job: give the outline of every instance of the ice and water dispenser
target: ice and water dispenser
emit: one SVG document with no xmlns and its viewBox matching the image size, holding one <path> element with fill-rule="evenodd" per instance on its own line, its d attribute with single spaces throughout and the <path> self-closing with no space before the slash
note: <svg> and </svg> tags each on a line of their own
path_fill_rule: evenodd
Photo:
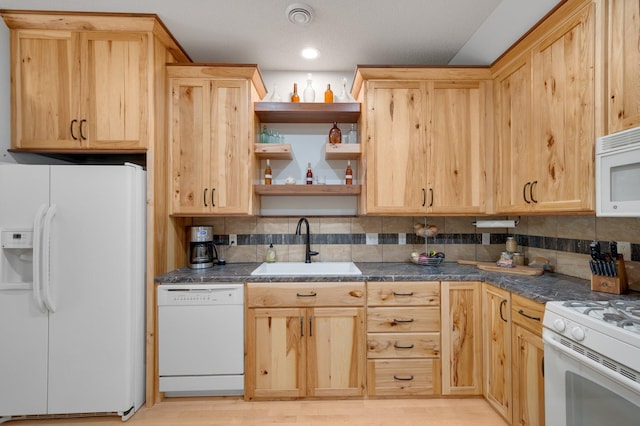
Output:
<svg viewBox="0 0 640 426">
<path fill-rule="evenodd" d="M 7 285 L 30 285 L 33 281 L 33 231 L 26 229 L 5 229 L 0 230 L 0 284 Z"/>
</svg>

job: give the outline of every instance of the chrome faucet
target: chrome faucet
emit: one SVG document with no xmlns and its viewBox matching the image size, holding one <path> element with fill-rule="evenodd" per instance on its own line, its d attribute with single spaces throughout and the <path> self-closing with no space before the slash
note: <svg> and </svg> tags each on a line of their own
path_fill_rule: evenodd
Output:
<svg viewBox="0 0 640 426">
<path fill-rule="evenodd" d="M 311 263 L 311 256 L 320 254 L 315 251 L 310 251 L 310 229 L 308 220 L 306 218 L 302 217 L 298 222 L 295 234 L 297 235 L 301 235 L 301 224 L 304 222 L 306 226 L 306 242 L 305 259 L 305 263 Z"/>
</svg>

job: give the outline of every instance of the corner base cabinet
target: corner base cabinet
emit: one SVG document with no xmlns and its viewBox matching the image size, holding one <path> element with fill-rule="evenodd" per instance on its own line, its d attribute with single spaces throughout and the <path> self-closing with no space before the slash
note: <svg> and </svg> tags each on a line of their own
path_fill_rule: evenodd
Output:
<svg viewBox="0 0 640 426">
<path fill-rule="evenodd" d="M 511 294 L 506 290 L 484 283 L 482 292 L 483 304 L 483 311 L 484 381 L 484 397 L 495 410 L 508 421 L 511 422 L 513 405 L 512 401 L 511 336 Z"/>
<path fill-rule="evenodd" d="M 357 397 L 365 394 L 364 309 L 365 287 L 363 282 L 346 283 L 332 282 L 300 282 L 296 283 L 248 283 L 245 340 L 246 355 L 245 364 L 245 399 L 294 399 L 304 397 Z"/>
<path fill-rule="evenodd" d="M 511 301 L 512 337 L 513 405 L 513 425 L 530 426 L 545 426 L 544 388 L 544 350 L 542 338 L 542 320 L 544 312 L 544 305 L 513 293 Z"/>
</svg>

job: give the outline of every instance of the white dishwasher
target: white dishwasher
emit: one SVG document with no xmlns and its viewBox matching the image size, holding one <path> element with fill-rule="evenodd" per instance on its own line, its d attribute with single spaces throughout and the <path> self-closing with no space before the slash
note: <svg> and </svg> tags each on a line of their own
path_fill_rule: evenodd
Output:
<svg viewBox="0 0 640 426">
<path fill-rule="evenodd" d="M 159 369 L 159 390 L 169 396 L 244 395 L 244 296 L 243 283 L 190 284 L 164 284 L 158 286 L 158 347 Z"/>
</svg>

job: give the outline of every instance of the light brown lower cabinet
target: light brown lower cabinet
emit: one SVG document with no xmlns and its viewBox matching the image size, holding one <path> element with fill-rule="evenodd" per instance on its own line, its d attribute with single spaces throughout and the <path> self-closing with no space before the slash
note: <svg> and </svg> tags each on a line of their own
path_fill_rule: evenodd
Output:
<svg viewBox="0 0 640 426">
<path fill-rule="evenodd" d="M 369 396 L 413 396 L 440 395 L 440 282 L 367 282 L 367 376 Z"/>
<path fill-rule="evenodd" d="M 441 289 L 442 295 L 441 307 L 442 337 L 442 395 L 482 395 L 482 323 L 481 282 L 469 281 L 443 281 Z"/>
<path fill-rule="evenodd" d="M 484 376 L 484 395 L 489 404 L 508 421 L 511 422 L 513 406 L 512 402 L 511 333 L 512 324 L 511 319 L 511 295 L 508 291 L 483 283 L 483 332 L 484 366 L 483 372 Z"/>
<path fill-rule="evenodd" d="M 344 397 L 361 396 L 365 394 L 364 283 L 248 283 L 245 340 L 245 399 L 290 399 L 302 397 Z"/>
<path fill-rule="evenodd" d="M 544 304 L 536 302 L 505 290 L 485 283 L 483 287 L 483 313 L 484 357 L 484 395 L 489 404 L 512 425 L 527 426 L 541 426 L 545 425 L 544 412 L 544 382 L 542 330 L 542 320 L 544 312 Z"/>
<path fill-rule="evenodd" d="M 512 338 L 513 406 L 513 425 L 532 426 L 545 426 L 544 395 L 544 351 L 542 339 L 542 320 L 544 312 L 544 305 L 512 293 Z"/>
</svg>

